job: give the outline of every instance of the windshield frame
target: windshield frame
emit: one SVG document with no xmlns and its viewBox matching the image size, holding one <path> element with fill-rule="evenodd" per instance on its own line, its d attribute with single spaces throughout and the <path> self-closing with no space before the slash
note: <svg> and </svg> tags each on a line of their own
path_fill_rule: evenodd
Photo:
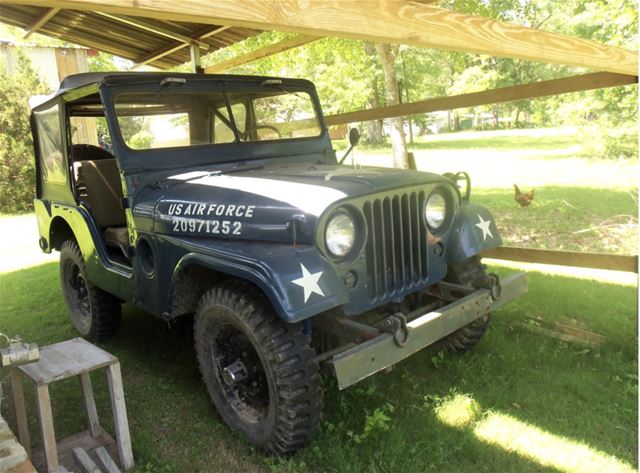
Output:
<svg viewBox="0 0 640 473">
<path fill-rule="evenodd" d="M 180 86 L 168 86 L 165 93 L 171 93 L 171 87 L 178 93 L 182 90 L 190 90 L 223 94 L 229 120 L 233 126 L 234 141 L 227 143 L 209 143 L 141 149 L 131 148 L 125 141 L 120 125 L 116 105 L 118 96 L 135 93 L 164 93 L 159 80 L 149 81 L 140 84 L 122 85 L 112 88 L 112 92 L 104 102 L 107 115 L 113 118 L 112 140 L 117 141 L 127 152 L 135 154 L 150 154 L 162 152 L 182 153 L 200 149 L 217 149 L 221 147 L 230 145 L 241 146 L 263 146 L 270 144 L 314 141 L 322 138 L 327 133 L 327 129 L 315 89 L 311 83 L 304 80 L 302 84 L 290 83 L 297 80 L 280 79 L 282 84 L 272 85 L 262 85 L 261 78 L 253 78 L 259 80 L 234 84 L 227 80 L 223 81 L 213 78 L 207 80 L 189 79 Z M 262 140 L 242 140 L 234 116 L 229 98 L 229 93 L 260 92 L 279 89 L 283 94 L 300 92 L 307 95 L 311 104 L 318 129 L 318 134 L 313 136 L 297 137 Z M 311 87 L 306 86 L 304 82 L 308 83 Z"/>
</svg>

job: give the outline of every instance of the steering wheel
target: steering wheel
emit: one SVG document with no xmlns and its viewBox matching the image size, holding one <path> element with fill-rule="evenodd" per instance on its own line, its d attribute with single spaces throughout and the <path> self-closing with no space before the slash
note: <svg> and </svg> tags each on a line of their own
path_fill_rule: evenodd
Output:
<svg viewBox="0 0 640 473">
<path fill-rule="evenodd" d="M 282 134 L 280 132 L 275 126 L 267 125 L 257 125 L 253 127 L 253 130 L 256 131 L 259 129 L 268 129 L 274 131 L 277 135 L 279 139 L 282 138 Z"/>
</svg>

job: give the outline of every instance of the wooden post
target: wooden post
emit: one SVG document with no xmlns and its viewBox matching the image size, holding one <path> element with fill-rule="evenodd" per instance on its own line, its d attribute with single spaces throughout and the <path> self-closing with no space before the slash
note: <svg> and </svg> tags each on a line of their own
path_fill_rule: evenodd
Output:
<svg viewBox="0 0 640 473">
<path fill-rule="evenodd" d="M 121 375 L 120 364 L 118 362 L 107 366 L 107 378 L 109 387 L 114 425 L 116 435 L 119 458 L 124 470 L 132 469 L 134 465 L 128 422 Z"/>
<path fill-rule="evenodd" d="M 17 368 L 12 368 L 10 373 L 11 377 L 12 388 L 14 407 L 16 417 L 18 432 L 18 436 L 20 443 L 24 448 L 28 456 L 31 457 L 31 443 L 29 430 L 28 428 L 22 380 L 22 376 L 20 372 Z"/>
<path fill-rule="evenodd" d="M 38 411 L 40 419 L 40 424 L 43 442 L 46 468 L 47 473 L 58 473 L 58 461 L 57 450 L 51 405 L 48 384 L 36 385 Z"/>
<path fill-rule="evenodd" d="M 83 394 L 88 427 L 92 437 L 96 438 L 100 435 L 99 420 L 93 392 L 91 380 L 89 372 L 84 372 L 80 374 L 81 387 Z"/>
</svg>

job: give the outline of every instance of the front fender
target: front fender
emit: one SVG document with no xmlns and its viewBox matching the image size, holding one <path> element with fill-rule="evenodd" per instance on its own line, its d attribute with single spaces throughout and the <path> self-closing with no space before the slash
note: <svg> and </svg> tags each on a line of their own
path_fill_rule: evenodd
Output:
<svg viewBox="0 0 640 473">
<path fill-rule="evenodd" d="M 448 262 L 455 263 L 463 261 L 479 253 L 484 250 L 497 247 L 502 245 L 502 240 L 497 228 L 495 221 L 489 210 L 482 206 L 477 204 L 467 204 L 462 206 L 454 219 L 453 231 L 450 242 Z"/>
<path fill-rule="evenodd" d="M 278 315 L 284 320 L 291 323 L 303 320 L 347 302 L 348 298 L 344 284 L 334 268 L 322 256 L 315 247 L 308 245 L 300 245 L 295 247 L 290 244 L 243 244 L 218 241 L 215 245 L 190 242 L 188 251 L 180 260 L 174 272 L 172 287 L 182 270 L 194 264 L 249 281 L 259 287 L 268 298 Z"/>
</svg>

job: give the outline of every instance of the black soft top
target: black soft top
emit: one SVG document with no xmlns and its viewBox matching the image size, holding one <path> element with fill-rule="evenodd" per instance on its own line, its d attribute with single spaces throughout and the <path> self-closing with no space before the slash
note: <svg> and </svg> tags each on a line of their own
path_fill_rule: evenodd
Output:
<svg viewBox="0 0 640 473">
<path fill-rule="evenodd" d="M 174 77 L 194 80 L 195 79 L 201 80 L 205 79 L 228 80 L 239 82 L 246 81 L 254 82 L 259 81 L 276 79 L 308 86 L 312 85 L 310 82 L 302 79 L 290 79 L 262 76 L 250 76 L 209 74 L 158 72 L 90 72 L 71 75 L 62 80 L 59 88 L 51 98 L 57 97 L 71 90 L 93 84 L 98 84 L 104 82 L 118 82 L 123 83 L 132 80 L 138 81 L 153 80 L 161 80 L 166 77 Z"/>
</svg>

